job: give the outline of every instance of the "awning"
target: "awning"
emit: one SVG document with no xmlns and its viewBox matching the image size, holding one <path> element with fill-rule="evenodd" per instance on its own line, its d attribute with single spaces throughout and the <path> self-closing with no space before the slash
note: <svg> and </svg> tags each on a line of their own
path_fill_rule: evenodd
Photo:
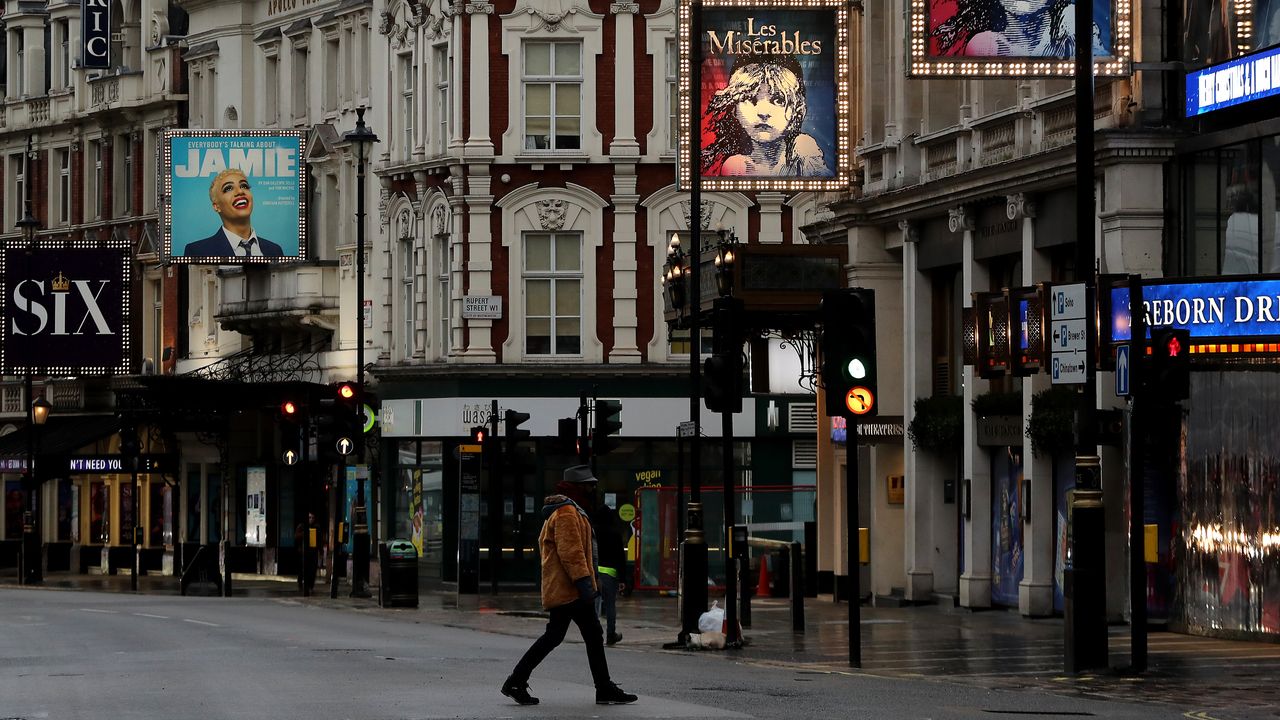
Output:
<svg viewBox="0 0 1280 720">
<path fill-rule="evenodd" d="M 88 445 L 117 432 L 119 423 L 115 415 L 103 415 L 59 416 L 52 414 L 44 425 L 35 427 L 35 438 L 40 456 L 59 455 L 79 453 Z M 28 450 L 27 441 L 29 427 L 24 427 L 0 438 L 0 458 L 16 458 L 24 461 Z M 10 463 L 5 463 L 5 469 L 13 469 Z M 21 469 L 21 461 L 16 467 Z"/>
</svg>

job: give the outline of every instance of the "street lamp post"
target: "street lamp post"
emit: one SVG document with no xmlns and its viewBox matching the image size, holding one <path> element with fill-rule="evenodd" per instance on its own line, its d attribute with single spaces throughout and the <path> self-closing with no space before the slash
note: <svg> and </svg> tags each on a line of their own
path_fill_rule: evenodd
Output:
<svg viewBox="0 0 1280 720">
<path fill-rule="evenodd" d="M 21 556 L 22 582 L 26 584 L 38 584 L 42 582 L 41 544 L 39 523 L 40 515 L 40 490 L 39 479 L 35 472 L 35 427 L 37 423 L 42 424 L 48 413 L 46 402 L 42 413 L 38 413 L 33 397 L 33 380 L 29 357 L 22 362 L 26 365 L 25 388 L 27 403 L 27 440 L 26 455 L 27 507 L 23 523 L 23 538 Z M 31 183 L 27 172 L 26 192 L 23 217 L 16 223 L 22 232 L 26 248 L 27 281 L 31 279 L 31 260 L 35 247 L 36 233 L 40 226 L 39 222 L 32 214 L 30 194 Z M 24 167 L 29 169 L 31 156 L 31 139 L 28 135 Z"/>
<path fill-rule="evenodd" d="M 365 208 L 366 148 L 380 139 L 364 122 L 365 107 L 356 109 L 356 127 L 345 134 L 344 139 L 357 147 L 356 239 L 355 265 L 357 278 L 356 373 L 357 400 L 362 412 L 366 402 L 364 387 L 365 314 L 365 234 L 366 212 Z M 356 503 L 351 520 L 353 525 L 352 597 L 369 597 L 368 574 L 370 558 L 370 539 L 366 511 L 365 480 L 362 475 L 365 458 L 365 440 L 363 435 L 355 441 L 357 464 L 357 482 Z M 363 433 L 364 423 L 362 418 L 360 432 Z"/>
</svg>

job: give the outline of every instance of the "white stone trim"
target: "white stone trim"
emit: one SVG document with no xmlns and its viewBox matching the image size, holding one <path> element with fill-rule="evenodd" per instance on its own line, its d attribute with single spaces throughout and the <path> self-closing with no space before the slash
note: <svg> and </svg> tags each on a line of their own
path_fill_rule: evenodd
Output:
<svg viewBox="0 0 1280 720">
<path fill-rule="evenodd" d="M 568 182 L 565 187 L 540 187 L 535 184 L 525 185 L 507 194 L 495 204 L 501 214 L 502 244 L 508 251 L 509 260 L 505 312 L 508 323 L 508 336 L 502 347 L 502 361 L 509 363 L 531 360 L 540 363 L 600 363 L 604 362 L 603 345 L 596 331 L 599 302 L 597 295 L 596 258 L 604 239 L 603 218 L 609 203 L 588 188 Z M 538 204 L 547 200 L 561 200 L 565 209 L 563 226 L 554 232 L 579 234 L 583 239 L 582 253 L 581 356 L 533 356 L 526 358 L 524 352 L 525 325 L 523 313 L 523 286 L 519 260 L 523 247 L 523 235 L 528 232 L 547 233 L 539 219 Z"/>
</svg>

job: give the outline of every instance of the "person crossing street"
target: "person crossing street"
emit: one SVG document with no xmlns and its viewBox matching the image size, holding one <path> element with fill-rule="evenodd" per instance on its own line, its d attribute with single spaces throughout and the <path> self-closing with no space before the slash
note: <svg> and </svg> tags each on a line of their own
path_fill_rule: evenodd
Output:
<svg viewBox="0 0 1280 720">
<path fill-rule="evenodd" d="M 541 592 L 543 605 L 550 615 L 545 631 L 524 654 L 501 687 L 501 693 L 522 705 L 536 705 L 540 700 L 531 695 L 528 682 L 533 671 L 563 640 L 570 623 L 576 624 L 583 638 L 596 693 L 596 704 L 627 704 L 637 701 L 637 696 L 624 691 L 611 680 L 605 655 L 603 633 L 594 604 L 597 589 L 595 580 L 598 557 L 596 542 L 585 507 L 593 507 L 597 480 L 587 465 L 576 465 L 565 469 L 562 481 L 555 486 L 556 494 L 546 497 L 543 509 L 544 522 L 539 538 L 541 565 Z"/>
</svg>

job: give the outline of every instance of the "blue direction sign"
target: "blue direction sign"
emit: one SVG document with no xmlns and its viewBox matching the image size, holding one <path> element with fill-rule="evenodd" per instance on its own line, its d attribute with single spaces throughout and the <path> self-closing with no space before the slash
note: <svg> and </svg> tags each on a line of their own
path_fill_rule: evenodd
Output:
<svg viewBox="0 0 1280 720">
<path fill-rule="evenodd" d="M 1116 346 L 1115 371 L 1115 394 L 1119 397 L 1127 397 L 1130 393 L 1130 346 L 1127 342 Z"/>
</svg>

